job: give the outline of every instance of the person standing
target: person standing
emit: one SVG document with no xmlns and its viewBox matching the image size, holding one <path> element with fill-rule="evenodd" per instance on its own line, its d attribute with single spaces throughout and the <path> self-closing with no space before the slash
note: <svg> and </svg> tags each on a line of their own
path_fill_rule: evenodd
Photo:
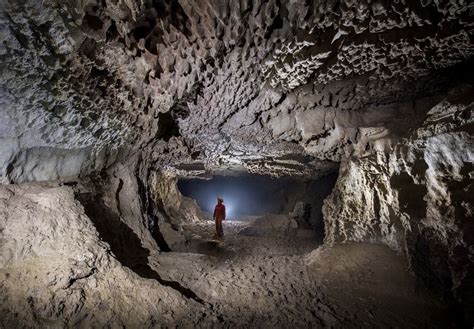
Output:
<svg viewBox="0 0 474 329">
<path fill-rule="evenodd" d="M 216 235 L 218 238 L 222 238 L 224 236 L 223 231 L 222 221 L 224 221 L 226 217 L 226 212 L 223 198 L 219 197 L 217 199 L 217 204 L 215 207 L 213 216 L 216 226 Z"/>
</svg>

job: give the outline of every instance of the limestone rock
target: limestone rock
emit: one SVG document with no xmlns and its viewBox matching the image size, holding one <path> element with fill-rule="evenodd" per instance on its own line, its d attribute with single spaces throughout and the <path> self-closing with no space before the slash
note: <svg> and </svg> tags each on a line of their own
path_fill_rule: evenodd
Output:
<svg viewBox="0 0 474 329">
<path fill-rule="evenodd" d="M 207 171 L 218 170 L 224 166 L 246 168 L 254 172 L 281 175 L 314 175 L 327 172 L 328 161 L 340 161 L 352 152 L 360 137 L 359 128 L 392 126 L 386 131 L 391 134 L 417 125 L 430 107 L 413 104 L 412 100 L 431 97 L 460 80 L 472 66 L 465 61 L 474 54 L 472 42 L 472 11 L 466 3 L 453 0 L 438 2 L 416 0 L 408 6 L 405 2 L 370 2 L 355 5 L 350 1 L 312 3 L 301 1 L 234 2 L 230 1 L 85 1 L 81 2 L 48 0 L 47 1 L 2 2 L 0 21 L 1 37 L 0 105 L 2 109 L 0 127 L 0 180 L 7 183 L 55 179 L 75 179 L 106 168 L 125 149 L 146 149 L 155 166 L 177 167 L 183 164 L 202 163 Z M 283 161 L 284 156 L 310 155 L 314 161 Z"/>
<path fill-rule="evenodd" d="M 387 151 L 381 151 L 359 158 L 353 158 L 343 163 L 335 189 L 325 202 L 323 210 L 326 222 L 326 242 L 355 241 L 383 242 L 394 249 L 407 254 L 412 271 L 429 285 L 448 294 L 452 293 L 466 308 L 466 314 L 472 314 L 472 290 L 469 285 L 474 267 L 472 260 L 472 236 L 473 188 L 472 181 L 474 157 L 474 140 L 472 135 L 473 101 L 466 102 L 466 93 L 456 100 L 447 99 L 435 106 L 429 111 L 424 124 Z"/>
<path fill-rule="evenodd" d="M 241 235 L 254 236 L 268 235 L 281 234 L 285 235 L 289 234 L 298 227 L 297 222 L 292 218 L 286 215 L 276 215 L 272 214 L 259 217 L 252 221 L 249 226 L 243 229 L 238 233 Z"/>
<path fill-rule="evenodd" d="M 159 275 L 148 266 L 147 253 L 140 245 L 136 246 L 141 253 L 134 253 L 134 259 L 125 259 L 124 254 L 116 253 L 97 231 L 90 219 L 86 216 L 82 207 L 74 198 L 73 190 L 69 187 L 39 183 L 27 185 L 0 186 L 0 235 L 1 245 L 0 268 L 1 294 L 0 313 L 3 327 L 64 326 L 119 326 L 136 327 L 160 325 L 170 326 L 178 322 L 185 326 L 194 326 L 193 318 L 204 310 L 200 304 L 192 299 L 188 300 L 181 292 L 161 284 Z M 178 317 L 170 315 L 178 309 L 182 312 Z M 128 239 L 129 248 L 133 247 L 134 239 Z"/>
<path fill-rule="evenodd" d="M 183 223 L 203 220 L 204 217 L 195 201 L 182 195 L 177 186 L 177 179 L 173 172 L 166 171 L 162 171 L 160 172 L 154 172 L 151 179 L 152 183 L 152 191 L 154 200 L 158 203 L 158 207 L 163 210 L 163 214 L 166 216 L 165 220 L 175 225 L 179 225 Z"/>
<path fill-rule="evenodd" d="M 1 317 L 9 328 L 19 321 L 24 326 L 126 326 L 133 327 L 172 326 L 178 318 L 182 327 L 215 326 L 215 310 L 204 309 L 198 299 L 184 287 L 162 279 L 149 267 L 147 259 L 182 243 L 181 228 L 184 223 L 198 223 L 202 217 L 194 202 L 183 197 L 176 188 L 176 177 L 245 172 L 316 180 L 341 169 L 336 188 L 324 205 L 325 243 L 354 241 L 381 242 L 408 256 L 411 270 L 427 284 L 453 296 L 472 320 L 473 244 L 472 210 L 473 144 L 472 114 L 474 37 L 472 3 L 460 0 L 366 1 L 293 1 L 175 0 L 165 1 L 93 0 L 0 1 L 0 185 L 1 263 Z M 286 216 L 266 216 L 255 221 L 247 234 L 288 234 L 297 222 Z M 323 228 L 320 201 L 326 190 L 315 196 L 295 193 L 284 212 L 288 214 L 299 200 L 313 209 L 308 222 L 312 228 Z M 55 180 L 52 185 L 15 185 L 20 183 Z M 139 299 L 130 298 L 127 292 L 138 288 Z M 297 190 L 306 191 L 303 183 Z"/>
</svg>

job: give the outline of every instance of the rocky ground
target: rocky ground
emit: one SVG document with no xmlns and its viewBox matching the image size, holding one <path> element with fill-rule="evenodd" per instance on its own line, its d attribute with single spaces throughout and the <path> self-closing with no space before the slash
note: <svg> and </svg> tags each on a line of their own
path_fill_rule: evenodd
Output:
<svg viewBox="0 0 474 329">
<path fill-rule="evenodd" d="M 185 226 L 186 233 L 193 238 L 188 246 L 192 253 L 185 254 L 171 253 L 163 254 L 151 262 L 153 268 L 164 277 L 181 282 L 212 306 L 225 327 L 351 327 L 370 328 L 391 327 L 410 328 L 455 326 L 450 321 L 447 307 L 427 292 L 417 288 L 414 279 L 407 271 L 405 258 L 396 254 L 384 246 L 372 244 L 347 244 L 330 247 L 323 246 L 314 231 L 293 228 L 283 234 L 271 230 L 264 233 L 246 236 L 247 228 L 256 225 L 261 228 L 262 223 L 231 221 L 225 223 L 225 237 L 220 243 L 213 239 L 213 221 Z M 199 256 L 195 253 L 205 254 L 211 257 Z"/>
<path fill-rule="evenodd" d="M 50 183 L 0 186 L 1 252 L 0 265 L 0 315 L 2 328 L 39 327 L 126 327 L 130 328 L 175 327 L 330 327 L 389 328 L 452 327 L 448 306 L 418 287 L 406 267 L 406 259 L 382 245 L 350 243 L 324 247 L 315 232 L 297 229 L 295 221 L 281 215 L 267 215 L 251 221 L 227 221 L 224 226 L 226 235 L 222 242 L 213 240 L 213 223 L 209 221 L 183 226 L 187 243 L 178 251 L 161 253 L 138 246 L 129 254 L 121 253 L 114 244 L 106 243 L 92 220 L 88 218 L 70 187 Z M 139 237 L 130 233 L 136 241 L 122 234 L 123 242 L 131 249 Z"/>
</svg>

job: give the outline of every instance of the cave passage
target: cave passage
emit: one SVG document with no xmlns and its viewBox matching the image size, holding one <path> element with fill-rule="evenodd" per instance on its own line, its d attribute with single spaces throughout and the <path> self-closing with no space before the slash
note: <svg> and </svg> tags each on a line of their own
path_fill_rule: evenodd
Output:
<svg viewBox="0 0 474 329">
<path fill-rule="evenodd" d="M 323 227 L 322 218 L 322 206 L 324 200 L 332 190 L 337 178 L 337 173 L 333 173 L 317 180 L 301 180 L 289 177 L 275 178 L 263 175 L 253 175 L 249 174 L 237 176 L 214 176 L 210 179 L 184 178 L 178 180 L 178 187 L 182 194 L 195 200 L 206 215 L 211 217 L 218 196 L 224 197 L 228 220 L 242 220 L 250 216 L 261 216 L 267 214 L 287 214 L 295 209 L 298 202 L 302 206 L 306 222 L 314 227 Z"/>
<path fill-rule="evenodd" d="M 207 213 L 212 213 L 218 196 L 224 197 L 228 219 L 250 215 L 262 215 L 268 213 L 277 213 L 281 212 L 284 201 L 284 187 L 286 180 L 284 183 L 266 176 L 254 175 L 247 175 L 243 176 L 213 176 L 210 180 L 198 179 L 179 179 L 178 186 L 183 195 L 195 199 L 202 210 Z"/>
<path fill-rule="evenodd" d="M 369 1 L 247 0 L 139 0 L 76 1 L 0 0 L 0 328 L 9 328 L 311 328 L 474 328 L 474 1 L 449 0 Z M 227 216 L 212 216 L 219 196 L 223 198 Z"/>
</svg>

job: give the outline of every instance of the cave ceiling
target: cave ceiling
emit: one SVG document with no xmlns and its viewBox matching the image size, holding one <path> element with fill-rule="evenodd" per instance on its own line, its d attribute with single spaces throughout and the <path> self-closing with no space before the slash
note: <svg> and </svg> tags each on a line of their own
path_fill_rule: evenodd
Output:
<svg viewBox="0 0 474 329">
<path fill-rule="evenodd" d="M 115 158 L 135 152 L 142 152 L 151 165 L 172 168 L 182 174 L 227 169 L 269 174 L 316 175 L 333 170 L 340 161 L 361 149 L 370 148 L 373 140 L 399 138 L 423 118 L 440 94 L 469 75 L 474 48 L 473 4 L 468 1 L 401 0 L 397 1 L 322 1 L 147 0 L 45 1 L 2 1 L 0 16 L 0 104 L 2 108 L 0 127 L 0 177 L 5 181 L 20 181 L 78 175 L 102 168 Z"/>
</svg>

